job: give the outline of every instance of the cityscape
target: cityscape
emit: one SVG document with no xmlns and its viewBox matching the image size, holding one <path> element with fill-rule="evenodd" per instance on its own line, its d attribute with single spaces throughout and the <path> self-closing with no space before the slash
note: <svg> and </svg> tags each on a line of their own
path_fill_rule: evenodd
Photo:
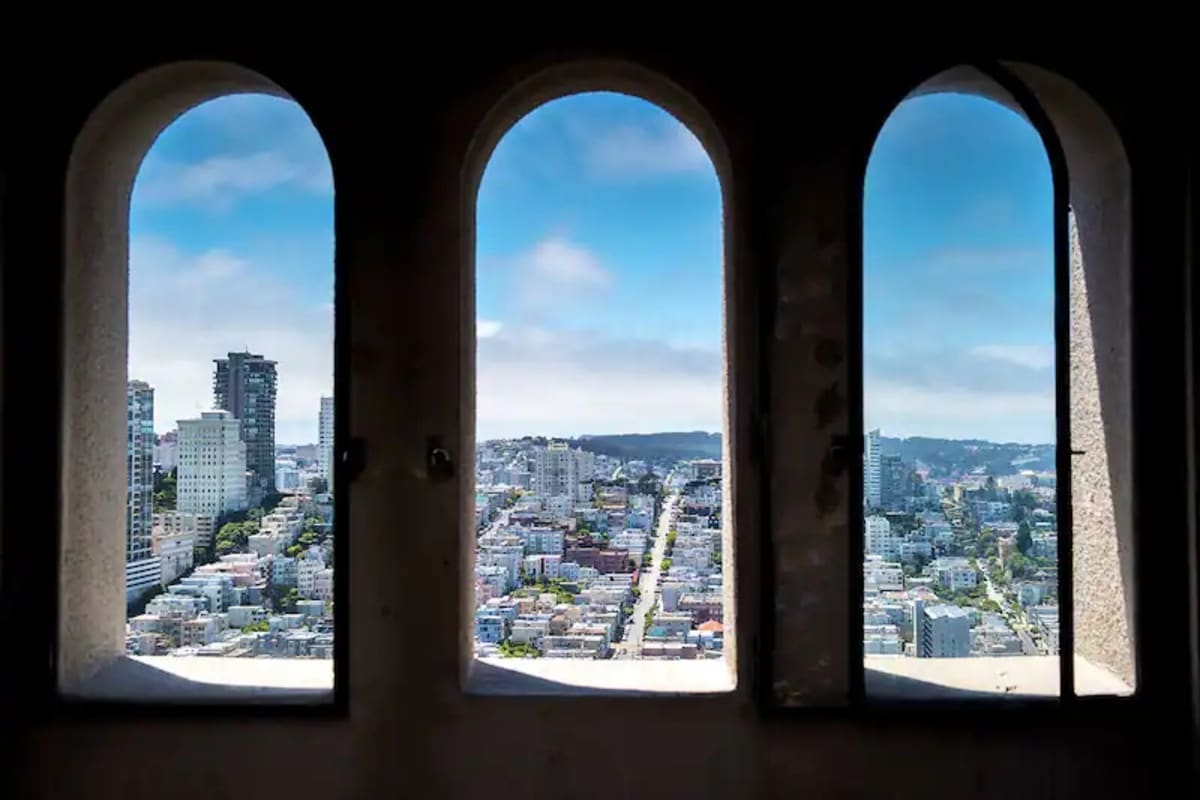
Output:
<svg viewBox="0 0 1200 800">
<path fill-rule="evenodd" d="M 700 141 L 662 109 L 627 95 L 587 93 L 549 102 L 506 132 L 481 179 L 477 212 L 477 424 L 473 635 L 476 656 L 504 658 L 703 659 L 723 657 L 727 583 L 720 434 L 723 381 L 721 184 Z M 327 155 L 302 110 L 280 99 L 248 96 L 203 103 L 164 131 L 147 158 L 131 203 L 130 375 L 128 394 L 127 651 L 138 654 L 329 658 L 334 640 L 332 445 L 333 398 L 328 397 L 333 311 L 329 296 L 332 184 Z M 874 429 L 864 439 L 863 651 L 870 657 L 961 657 L 1058 653 L 1055 446 L 999 443 L 1053 441 L 1052 287 L 1045 205 L 1052 196 L 1041 142 L 1025 120 L 976 99 L 940 96 L 909 99 L 894 112 L 873 150 L 864 199 L 864 411 L 869 421 L 907 435 L 893 439 Z M 271 152 L 291 166 L 259 184 L 232 180 L 228 164 L 259 165 L 261 143 L 240 126 L 285 132 Z M 959 130 L 992 135 L 997 157 L 984 157 Z M 951 160 L 973 180 L 928 182 Z M 290 392 L 276 396 L 282 369 Z"/>
<path fill-rule="evenodd" d="M 979 440 L 886 439 L 878 429 L 866 433 L 864 444 L 864 481 L 863 646 L 865 655 L 952 658 L 982 656 L 1058 655 L 1056 482 L 1053 445 L 999 445 Z"/>
<path fill-rule="evenodd" d="M 319 442 L 315 445 L 277 445 L 275 441 L 276 363 L 259 354 L 235 351 L 213 361 L 213 410 L 177 422 L 177 428 L 158 437 L 154 425 L 154 388 L 142 380 L 128 382 L 128 494 L 126 580 L 127 621 L 126 652 L 133 655 L 332 658 L 334 638 L 333 573 L 333 397 L 322 397 L 316 415 Z"/>
<path fill-rule="evenodd" d="M 482 442 L 476 456 L 475 655 L 480 656 L 604 659 L 716 659 L 723 656 L 722 463 L 714 458 L 622 458 L 604 452 L 606 436 L 578 444 L 530 437 Z"/>
</svg>

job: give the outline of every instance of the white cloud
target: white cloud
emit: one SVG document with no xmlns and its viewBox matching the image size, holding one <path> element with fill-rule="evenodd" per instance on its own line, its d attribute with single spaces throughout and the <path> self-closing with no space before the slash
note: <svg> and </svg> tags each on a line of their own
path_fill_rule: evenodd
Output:
<svg viewBox="0 0 1200 800">
<path fill-rule="evenodd" d="M 1045 369 L 1053 366 L 1055 361 L 1054 347 L 1047 345 L 988 344 L 972 347 L 971 354 L 998 359 L 1033 369 Z"/>
<path fill-rule="evenodd" d="M 221 154 L 193 163 L 186 163 L 162 159 L 148 160 L 135 187 L 136 201 L 160 205 L 189 205 L 216 211 L 227 211 L 240 198 L 282 187 L 290 187 L 314 194 L 329 195 L 333 189 L 330 165 L 323 152 L 316 153 L 286 152 L 282 150 L 270 150 L 237 155 Z"/>
<path fill-rule="evenodd" d="M 995 441 L 1017 441 L 1031 443 L 1055 442 L 1056 430 L 1054 392 L 1038 391 L 983 391 L 967 389 L 934 389 L 886 381 L 872 380 L 868 377 L 864 393 L 864 415 L 868 428 L 880 427 L 886 436 L 928 436 L 948 438 L 980 438 Z"/>
<path fill-rule="evenodd" d="M 592 135 L 586 145 L 586 155 L 592 171 L 603 177 L 622 177 L 675 174 L 713 171 L 713 165 L 701 143 L 687 127 L 672 119 L 653 128 L 628 125 L 614 127 Z"/>
<path fill-rule="evenodd" d="M 494 336 L 500 332 L 503 326 L 500 321 L 481 318 L 476 320 L 476 333 L 478 338 L 482 339 Z"/>
<path fill-rule="evenodd" d="M 623 339 L 599 334 L 507 326 L 494 336 L 478 341 L 477 422 L 479 438 L 536 434 L 568 436 L 589 433 L 650 432 L 676 430 L 720 430 L 722 419 L 721 355 L 715 350 L 676 347 L 660 341 Z"/>
<path fill-rule="evenodd" d="M 212 360 L 233 351 L 248 349 L 277 361 L 278 379 L 276 438 L 279 443 L 303 443 L 316 441 L 319 397 L 331 394 L 333 370 L 333 314 L 331 305 L 306 303 L 295 285 L 272 276 L 230 252 L 216 250 L 194 255 L 183 253 L 166 240 L 139 236 L 130 243 L 130 312 L 129 377 L 148 381 L 155 389 L 155 421 L 158 432 L 173 428 L 177 419 L 190 417 L 212 406 Z"/>
<path fill-rule="evenodd" d="M 960 348 L 898 340 L 873 343 L 864 354 L 864 410 L 868 427 L 879 427 L 889 435 L 919 435 L 952 438 L 982 438 L 996 441 L 1053 442 L 1056 422 L 1054 370 L 1047 360 L 1048 348 L 1020 345 L 985 345 L 972 348 Z"/>
<path fill-rule="evenodd" d="M 516 296 L 522 311 L 529 314 L 537 314 L 560 307 L 564 303 L 584 298 L 609 289 L 613 281 L 612 276 L 595 255 L 585 248 L 559 237 L 551 237 L 540 242 L 529 251 L 518 257 L 513 264 Z"/>
</svg>

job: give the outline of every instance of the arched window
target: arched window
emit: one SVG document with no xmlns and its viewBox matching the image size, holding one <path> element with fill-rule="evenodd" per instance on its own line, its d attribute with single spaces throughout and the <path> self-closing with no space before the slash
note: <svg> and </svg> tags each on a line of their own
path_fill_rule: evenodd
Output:
<svg viewBox="0 0 1200 800">
<path fill-rule="evenodd" d="M 67 229 L 62 590 L 56 667 L 60 691 L 73 696 L 158 702 L 237 699 L 226 683 L 262 686 L 268 699 L 275 693 L 319 701 L 333 696 L 334 616 L 335 582 L 334 431 L 333 179 L 322 139 L 303 110 L 266 78 L 228 64 L 190 62 L 159 67 L 130 80 L 101 103 L 83 128 L 72 153 L 67 185 Z M 309 657 L 286 668 L 257 669 L 251 656 Z"/>
<path fill-rule="evenodd" d="M 481 145 L 488 158 L 478 182 L 474 261 L 475 399 L 474 516 L 470 523 L 469 620 L 473 656 L 468 686 L 480 690 L 521 691 L 520 673 L 551 677 L 568 691 L 605 688 L 710 691 L 732 688 L 733 538 L 729 517 L 724 254 L 721 182 L 709 152 L 689 127 L 659 106 L 636 96 L 649 82 L 634 81 L 627 95 L 546 81 L 503 110 L 502 137 Z"/>
<path fill-rule="evenodd" d="M 1119 245 L 1106 252 L 1098 219 L 1120 220 L 1127 169 L 1110 125 L 1078 93 L 1036 69 L 1023 68 L 1028 86 L 1004 70 L 1005 86 L 975 70 L 954 69 L 920 87 L 892 112 L 873 146 L 864 185 L 862 310 L 863 328 L 863 639 L 868 697 L 945 698 L 962 689 L 983 696 L 1126 694 L 1134 687 L 1129 500 L 1111 477 L 1128 469 L 1127 315 L 1109 301 L 1089 302 L 1102 273 L 1128 281 L 1127 252 Z M 1047 116 L 1031 88 L 1038 82 L 1058 113 Z"/>
</svg>

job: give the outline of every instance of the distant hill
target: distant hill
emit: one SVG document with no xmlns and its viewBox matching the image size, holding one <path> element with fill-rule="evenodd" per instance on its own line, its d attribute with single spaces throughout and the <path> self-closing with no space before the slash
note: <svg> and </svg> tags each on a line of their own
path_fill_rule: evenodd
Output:
<svg viewBox="0 0 1200 800">
<path fill-rule="evenodd" d="M 569 441 L 570 445 L 600 454 L 626 459 L 637 459 L 649 461 L 670 461 L 694 459 L 721 459 L 721 434 L 701 431 L 688 432 L 671 432 L 644 434 L 586 435 Z"/>
<path fill-rule="evenodd" d="M 880 436 L 881 451 L 885 454 L 899 454 L 905 462 L 919 462 L 930 468 L 932 476 L 938 477 L 970 472 L 982 466 L 991 476 L 1013 474 L 1022 470 L 1054 471 L 1056 466 L 1056 447 L 1052 444 L 995 443 L 983 440 L 956 440 L 925 437 L 893 438 Z"/>
</svg>

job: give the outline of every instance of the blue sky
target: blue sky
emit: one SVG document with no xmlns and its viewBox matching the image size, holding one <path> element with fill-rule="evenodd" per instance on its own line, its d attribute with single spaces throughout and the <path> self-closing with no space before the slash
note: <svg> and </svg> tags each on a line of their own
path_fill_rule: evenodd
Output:
<svg viewBox="0 0 1200 800">
<path fill-rule="evenodd" d="M 678 121 L 650 103 L 622 95 L 594 93 L 553 100 L 518 122 L 501 140 L 482 178 L 477 206 L 478 424 L 480 437 L 721 428 L 721 204 L 719 182 L 701 145 Z M 987 100 L 940 94 L 904 102 L 889 119 L 873 152 L 865 190 L 866 421 L 890 434 L 1050 441 L 1053 434 L 1051 199 L 1049 167 L 1033 129 L 1019 117 Z M 246 94 L 208 102 L 183 115 L 156 140 L 137 179 L 131 210 L 130 374 L 156 387 L 156 428 L 162 432 L 211 403 L 211 358 L 248 346 L 279 361 L 278 442 L 315 441 L 318 398 L 332 387 L 332 178 L 319 136 L 295 103 Z"/>
<path fill-rule="evenodd" d="M 722 238 L 720 188 L 710 160 L 697 139 L 670 115 L 650 103 L 609 92 L 566 97 L 540 106 L 512 127 L 498 144 L 481 181 L 477 209 L 478 427 L 480 437 L 721 429 Z"/>
<path fill-rule="evenodd" d="M 333 318 L 333 188 L 329 162 L 320 138 L 302 110 L 292 101 L 260 95 L 239 95 L 216 99 L 190 110 L 165 129 L 148 152 L 136 180 L 131 203 L 130 286 L 130 377 L 147 380 L 155 389 L 155 427 L 160 433 L 175 428 L 175 421 L 211 407 L 212 359 L 232 350 L 250 349 L 278 361 L 277 441 L 283 443 L 316 442 L 319 398 L 332 392 Z"/>
<path fill-rule="evenodd" d="M 1033 127 L 1017 114 L 991 101 L 967 95 L 941 94 L 912 98 L 897 107 L 879 134 L 869 162 L 864 195 L 864 402 L 867 427 L 880 427 L 886 435 L 918 435 L 1032 442 L 1054 442 L 1052 177 L 1045 151 Z"/>
</svg>

